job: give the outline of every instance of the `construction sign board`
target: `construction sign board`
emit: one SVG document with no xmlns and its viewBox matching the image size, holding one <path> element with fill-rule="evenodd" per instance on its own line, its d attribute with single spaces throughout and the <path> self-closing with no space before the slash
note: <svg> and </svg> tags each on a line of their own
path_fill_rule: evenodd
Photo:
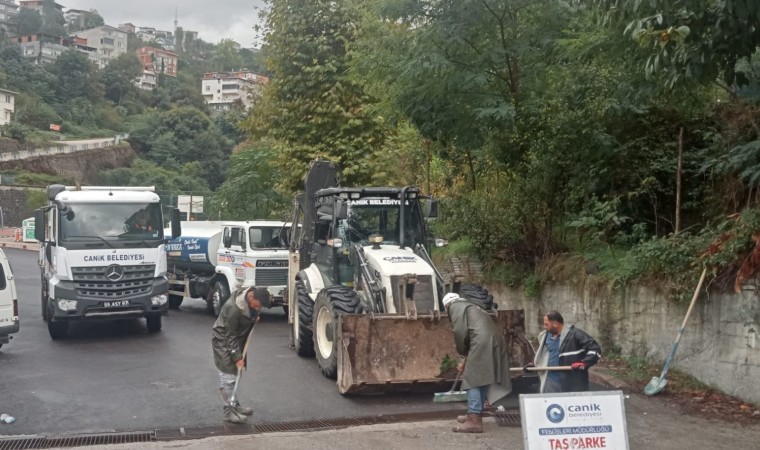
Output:
<svg viewBox="0 0 760 450">
<path fill-rule="evenodd" d="M 629 450 L 625 413 L 624 398 L 622 391 L 606 391 L 600 392 L 558 393 L 546 394 L 520 394 L 520 406 L 525 450 L 566 450 L 591 449 Z"/>
</svg>

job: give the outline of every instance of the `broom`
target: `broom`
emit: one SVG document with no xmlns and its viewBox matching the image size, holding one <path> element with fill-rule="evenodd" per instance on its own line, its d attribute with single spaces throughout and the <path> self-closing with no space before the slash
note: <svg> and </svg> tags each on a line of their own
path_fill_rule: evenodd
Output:
<svg viewBox="0 0 760 450">
<path fill-rule="evenodd" d="M 441 393 L 435 393 L 433 402 L 462 402 L 467 400 L 467 391 L 463 390 L 456 391 L 454 390 L 463 372 L 459 371 L 452 387 L 449 391 Z M 526 370 L 530 372 L 547 371 L 570 371 L 572 370 L 571 366 L 554 366 L 550 367 L 530 367 Z M 510 372 L 523 372 L 524 368 L 510 368 Z"/>
<path fill-rule="evenodd" d="M 458 371 L 457 375 L 453 384 L 450 390 L 446 392 L 439 393 L 435 393 L 433 401 L 437 403 L 440 402 L 461 402 L 467 400 L 467 392 L 462 390 L 456 391 L 454 390 L 462 375 L 466 361 L 466 358 L 462 365 L 462 369 Z"/>
</svg>

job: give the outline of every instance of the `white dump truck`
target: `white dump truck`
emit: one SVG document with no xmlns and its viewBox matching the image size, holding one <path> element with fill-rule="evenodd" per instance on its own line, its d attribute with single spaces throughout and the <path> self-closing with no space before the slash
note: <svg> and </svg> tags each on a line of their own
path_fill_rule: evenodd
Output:
<svg viewBox="0 0 760 450">
<path fill-rule="evenodd" d="M 291 224 L 285 222 L 262 220 L 228 222 L 206 221 L 182 222 L 182 235 L 168 239 L 166 244 L 169 284 L 169 305 L 174 308 L 179 307 L 185 297 L 205 299 L 209 312 L 217 316 L 223 305 L 234 291 L 245 285 L 249 286 L 266 287 L 272 296 L 272 307 L 283 307 L 287 315 L 287 299 L 285 295 L 288 273 L 288 258 L 287 235 Z"/>
<path fill-rule="evenodd" d="M 162 327 L 162 316 L 167 308 L 167 296 L 166 259 L 164 247 L 164 219 L 160 199 L 152 187 L 125 187 L 103 186 L 69 187 L 61 185 L 52 185 L 47 188 L 48 205 L 35 212 L 35 237 L 40 243 L 39 263 L 41 270 L 41 311 L 52 339 L 66 338 L 71 321 L 89 320 L 146 318 L 149 332 L 159 332 Z M 181 232 L 178 212 L 172 209 L 172 229 L 177 233 Z"/>
</svg>

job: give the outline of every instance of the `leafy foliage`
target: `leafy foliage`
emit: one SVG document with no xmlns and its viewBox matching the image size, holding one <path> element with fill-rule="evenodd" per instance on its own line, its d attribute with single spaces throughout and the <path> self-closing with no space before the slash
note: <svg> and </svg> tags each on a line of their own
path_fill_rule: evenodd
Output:
<svg viewBox="0 0 760 450">
<path fill-rule="evenodd" d="M 648 74 L 663 72 L 670 87 L 685 79 L 695 79 L 701 82 L 713 82 L 721 75 L 727 86 L 747 84 L 748 79 L 735 69 L 737 62 L 743 58 L 749 58 L 755 53 L 760 42 L 760 4 L 752 0 L 721 1 L 685 0 L 675 1 L 665 0 L 591 0 L 591 4 L 595 7 L 602 21 L 617 27 L 625 25 L 625 33 L 650 50 L 645 63 L 645 69 Z"/>
<path fill-rule="evenodd" d="M 308 0 L 275 0 L 270 2 L 265 18 L 268 31 L 266 38 L 265 51 L 269 56 L 268 67 L 273 76 L 263 96 L 253 110 L 245 127 L 256 139 L 268 139 L 274 143 L 277 155 L 275 163 L 281 174 L 279 183 L 284 193 L 299 190 L 310 161 L 318 157 L 331 159 L 342 164 L 344 180 L 349 184 L 364 184 L 371 180 L 372 173 L 365 161 L 371 158 L 383 142 L 383 119 L 370 114 L 368 108 L 373 102 L 363 91 L 362 86 L 347 76 L 350 60 L 346 47 L 356 38 L 355 18 L 346 1 Z"/>
<path fill-rule="evenodd" d="M 276 191 L 278 174 L 272 164 L 276 153 L 266 142 L 256 143 L 246 142 L 238 148 L 231 158 L 227 180 L 220 187 L 215 194 L 213 202 L 217 209 L 223 211 L 225 218 L 233 220 L 243 220 L 268 218 L 276 214 L 282 214 L 288 204 L 288 199 Z"/>
</svg>

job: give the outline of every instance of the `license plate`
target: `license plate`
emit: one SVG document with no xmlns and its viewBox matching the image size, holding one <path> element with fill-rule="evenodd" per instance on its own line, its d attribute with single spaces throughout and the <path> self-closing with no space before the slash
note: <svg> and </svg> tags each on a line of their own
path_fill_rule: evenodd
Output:
<svg viewBox="0 0 760 450">
<path fill-rule="evenodd" d="M 103 302 L 103 307 L 109 308 L 112 307 L 120 307 L 129 306 L 130 304 L 128 300 L 124 300 L 120 301 L 111 301 Z"/>
</svg>

